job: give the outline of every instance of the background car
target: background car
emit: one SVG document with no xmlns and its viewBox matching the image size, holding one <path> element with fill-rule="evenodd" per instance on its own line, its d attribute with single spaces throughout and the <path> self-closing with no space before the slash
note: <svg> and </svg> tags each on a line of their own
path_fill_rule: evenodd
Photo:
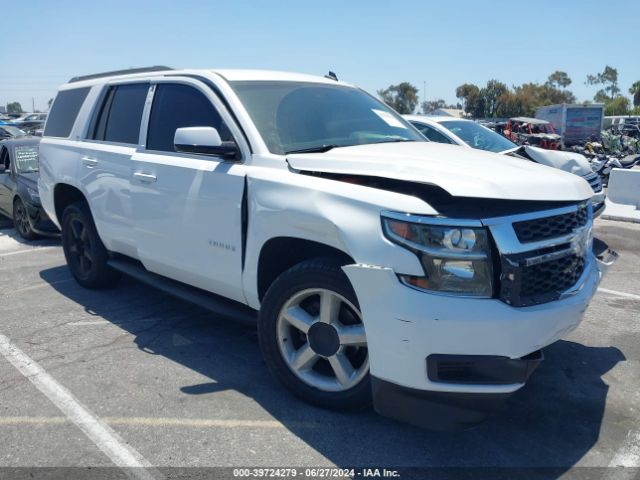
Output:
<svg viewBox="0 0 640 480">
<path fill-rule="evenodd" d="M 588 182 L 594 191 L 593 204 L 594 216 L 600 215 L 604 209 L 605 195 L 600 178 L 591 168 L 590 164 L 584 155 L 578 153 L 545 149 L 527 145 L 519 146 L 498 133 L 471 120 L 443 116 L 435 117 L 430 117 L 415 115 L 406 115 L 405 118 L 411 122 L 425 137 L 434 142 L 458 145 L 470 148 L 474 148 L 527 159 L 550 167 L 557 168 L 582 177 Z"/>
<path fill-rule="evenodd" d="M 27 133 L 15 126 L 1 122 L 0 123 L 0 140 L 18 137 L 26 136 Z"/>
<path fill-rule="evenodd" d="M 29 114 L 26 114 L 12 121 L 12 123 L 19 128 L 27 132 L 27 133 L 31 133 L 35 130 L 43 127 L 47 117 L 47 113 L 33 113 Z"/>
<path fill-rule="evenodd" d="M 0 141 L 0 213 L 12 219 L 16 229 L 21 236 L 29 241 L 41 235 L 57 235 L 59 231 L 47 216 L 42 207 L 37 189 L 38 169 L 38 150 L 40 139 L 36 137 L 26 137 Z"/>
<path fill-rule="evenodd" d="M 536 118 L 526 117 L 515 117 L 509 119 L 506 124 L 503 132 L 506 137 L 519 144 L 535 145 L 545 149 L 556 150 L 560 148 L 562 137 L 557 134 L 553 126 L 550 122 Z"/>
</svg>

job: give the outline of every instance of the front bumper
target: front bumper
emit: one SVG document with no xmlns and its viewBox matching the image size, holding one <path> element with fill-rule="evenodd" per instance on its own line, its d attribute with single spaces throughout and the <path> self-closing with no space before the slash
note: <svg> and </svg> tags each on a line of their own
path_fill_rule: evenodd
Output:
<svg viewBox="0 0 640 480">
<path fill-rule="evenodd" d="M 596 257 L 591 255 L 580 281 L 570 294 L 559 300 L 534 306 L 516 308 L 496 299 L 482 299 L 432 294 L 418 291 L 401 284 L 396 275 L 390 268 L 362 265 L 351 265 L 343 267 L 355 290 L 363 315 L 368 342 L 370 369 L 374 385 L 374 407 L 379 413 L 407 422 L 435 429 L 454 429 L 465 428 L 480 421 L 497 410 L 508 396 L 523 386 L 526 377 L 507 383 L 444 382 L 430 378 L 427 367 L 427 358 L 433 354 L 487 356 L 520 359 L 560 339 L 576 328 L 597 288 L 601 274 Z M 399 408 L 397 402 L 403 399 L 407 404 L 406 408 Z M 450 415 L 444 415 L 445 406 L 451 404 Z M 473 415 L 474 404 L 478 407 Z"/>
<path fill-rule="evenodd" d="M 510 393 L 487 393 L 483 394 L 471 393 L 433 392 L 401 386 L 372 376 L 372 393 L 375 410 L 382 415 L 399 421 L 434 430 L 447 431 L 461 431 L 479 424 L 487 418 L 503 410 L 507 401 L 511 395 Z"/>
</svg>

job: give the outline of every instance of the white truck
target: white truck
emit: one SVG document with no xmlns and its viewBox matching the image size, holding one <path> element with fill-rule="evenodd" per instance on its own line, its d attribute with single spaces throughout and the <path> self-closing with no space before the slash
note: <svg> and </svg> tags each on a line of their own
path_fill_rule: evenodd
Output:
<svg viewBox="0 0 640 480">
<path fill-rule="evenodd" d="M 562 145 L 566 147 L 583 144 L 593 137 L 600 140 L 600 133 L 603 127 L 604 111 L 604 104 L 557 104 L 544 106 L 537 109 L 534 117 L 550 122 L 556 131 L 562 138 Z"/>
<path fill-rule="evenodd" d="M 541 349 L 577 328 L 601 277 L 600 262 L 592 251 L 592 190 L 582 178 L 554 169 L 486 152 L 429 142 L 396 112 L 362 90 L 334 79 L 280 72 L 151 68 L 75 78 L 61 87 L 52 106 L 40 148 L 40 195 L 46 211 L 62 231 L 63 250 L 72 275 L 87 289 L 113 284 L 122 271 L 226 315 L 257 319 L 260 346 L 269 370 L 294 394 L 315 405 L 338 409 L 362 409 L 372 404 L 379 414 L 435 429 L 467 428 L 494 412 L 509 395 L 521 388 L 542 358 Z"/>
</svg>

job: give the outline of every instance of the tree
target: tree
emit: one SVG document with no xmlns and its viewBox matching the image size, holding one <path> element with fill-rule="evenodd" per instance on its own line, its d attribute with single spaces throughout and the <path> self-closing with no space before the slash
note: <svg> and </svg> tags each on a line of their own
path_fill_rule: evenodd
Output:
<svg viewBox="0 0 640 480">
<path fill-rule="evenodd" d="M 629 89 L 629 93 L 634 96 L 633 97 L 633 103 L 634 107 L 640 107 L 640 80 L 637 80 Z"/>
<path fill-rule="evenodd" d="M 456 88 L 456 97 L 462 101 L 466 113 L 471 116 L 477 118 L 484 117 L 484 102 L 480 93 L 480 88 L 473 84 L 463 84 Z"/>
<path fill-rule="evenodd" d="M 605 106 L 605 115 L 609 116 L 618 115 L 626 115 L 629 111 L 629 99 L 624 96 L 618 96 L 612 100 L 608 101 Z"/>
<path fill-rule="evenodd" d="M 486 87 L 481 90 L 481 95 L 484 99 L 486 116 L 491 117 L 495 117 L 497 114 L 498 106 L 498 102 L 501 96 L 509 91 L 507 85 L 494 79 L 488 81 Z"/>
<path fill-rule="evenodd" d="M 421 105 L 423 114 L 428 114 L 433 112 L 436 110 L 444 108 L 452 108 L 452 106 L 447 105 L 443 99 L 437 99 L 439 100 L 428 101 L 424 101 Z"/>
<path fill-rule="evenodd" d="M 418 88 L 407 82 L 403 82 L 397 85 L 390 85 L 387 89 L 381 90 L 377 92 L 385 103 L 401 114 L 410 114 L 414 112 L 418 102 Z"/>
<path fill-rule="evenodd" d="M 549 86 L 549 87 L 558 89 L 562 88 L 563 89 L 567 87 L 573 82 L 566 72 L 558 70 L 550 74 L 545 85 Z"/>
<path fill-rule="evenodd" d="M 597 92 L 593 99 L 600 103 L 606 96 L 610 100 L 614 99 L 619 95 L 621 90 L 618 85 L 618 73 L 616 69 L 607 65 L 603 71 L 594 75 L 587 75 L 586 85 L 601 85 L 604 87 Z"/>
<path fill-rule="evenodd" d="M 21 105 L 19 102 L 11 102 L 6 104 L 7 112 L 8 113 L 13 113 L 17 114 L 23 112 Z"/>
</svg>

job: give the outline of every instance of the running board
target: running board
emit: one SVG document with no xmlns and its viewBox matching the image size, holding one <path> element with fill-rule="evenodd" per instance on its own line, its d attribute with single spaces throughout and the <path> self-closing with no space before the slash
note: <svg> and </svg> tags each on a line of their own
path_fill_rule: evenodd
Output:
<svg viewBox="0 0 640 480">
<path fill-rule="evenodd" d="M 108 261 L 108 265 L 114 269 L 124 274 L 173 296 L 211 311 L 219 315 L 248 324 L 255 325 L 257 321 L 257 311 L 243 304 L 225 298 L 212 293 L 168 278 L 148 271 L 140 262 L 119 257 Z"/>
</svg>

